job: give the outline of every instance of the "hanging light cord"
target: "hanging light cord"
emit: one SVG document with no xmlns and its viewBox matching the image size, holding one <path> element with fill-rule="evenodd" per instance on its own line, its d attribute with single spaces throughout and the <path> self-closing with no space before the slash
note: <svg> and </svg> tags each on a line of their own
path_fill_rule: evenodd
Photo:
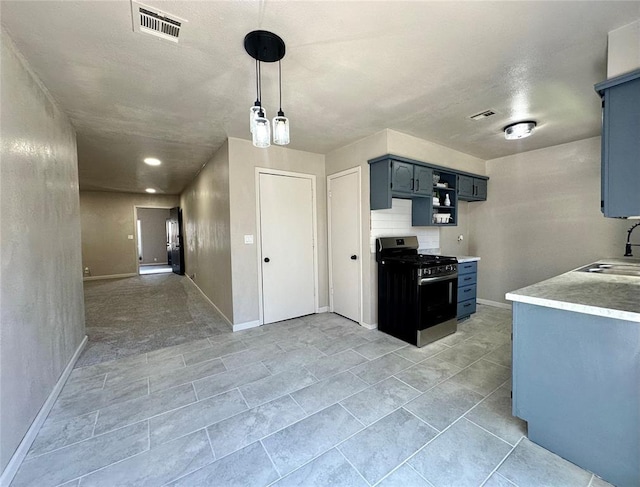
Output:
<svg viewBox="0 0 640 487">
<path fill-rule="evenodd" d="M 280 107 L 279 108 L 279 112 L 282 112 L 282 93 L 281 74 L 281 62 L 280 60 L 278 61 L 279 65 L 279 103 Z"/>
<path fill-rule="evenodd" d="M 257 59 L 255 60 L 256 64 L 256 92 L 257 100 L 260 101 L 259 94 L 259 85 L 258 66 L 258 61 Z"/>
<path fill-rule="evenodd" d="M 258 69 L 259 89 L 258 94 L 259 92 L 259 98 L 258 98 L 261 102 L 261 65 L 260 61 L 257 61 L 258 65 Z"/>
</svg>

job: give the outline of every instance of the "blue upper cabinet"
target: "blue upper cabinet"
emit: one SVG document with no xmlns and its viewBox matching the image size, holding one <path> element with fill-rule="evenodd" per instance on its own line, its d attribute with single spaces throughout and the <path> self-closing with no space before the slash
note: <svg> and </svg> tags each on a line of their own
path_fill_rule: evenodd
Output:
<svg viewBox="0 0 640 487">
<path fill-rule="evenodd" d="M 459 174 L 457 183 L 458 199 L 464 201 L 483 201 L 487 199 L 487 178 L 468 175 Z"/>
<path fill-rule="evenodd" d="M 603 109 L 602 128 L 602 155 L 601 206 L 605 217 L 626 217 L 640 215 L 640 69 L 594 85 L 596 90 L 602 98 Z"/>
<path fill-rule="evenodd" d="M 370 183 L 371 187 L 370 200 L 372 210 L 391 208 L 391 197 L 410 199 L 417 198 L 431 198 L 432 190 L 433 172 L 431 168 L 404 160 L 400 160 L 390 157 L 386 157 L 370 161 Z"/>
<path fill-rule="evenodd" d="M 392 198 L 412 199 L 412 226 L 457 226 L 458 182 L 466 178 L 470 182 L 467 201 L 484 201 L 487 196 L 487 177 L 453 170 L 448 168 L 389 154 L 370 160 L 370 210 L 388 209 L 392 207 Z"/>
</svg>

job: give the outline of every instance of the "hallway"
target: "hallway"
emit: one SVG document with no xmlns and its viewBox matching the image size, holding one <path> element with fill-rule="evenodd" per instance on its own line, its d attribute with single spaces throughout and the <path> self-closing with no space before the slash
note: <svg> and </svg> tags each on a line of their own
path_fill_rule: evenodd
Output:
<svg viewBox="0 0 640 487">
<path fill-rule="evenodd" d="M 186 277 L 168 273 L 132 277 L 124 279 L 112 279 L 84 281 L 86 328 L 88 343 L 76 365 L 80 367 L 118 359 L 224 333 L 230 332 L 230 327 L 198 290 Z"/>
<path fill-rule="evenodd" d="M 316 314 L 232 334 L 217 318 L 211 308 L 184 277 L 167 275 L 88 283 L 87 300 L 92 329 L 102 330 L 109 348 L 101 349 L 101 336 L 94 331 L 93 346 L 82 359 L 95 364 L 74 369 L 12 483 L 12 487 L 165 486 L 376 486 L 561 486 L 605 487 L 602 480 L 526 440 L 526 424 L 511 416 L 510 383 L 511 349 L 511 312 L 480 305 L 477 314 L 461 324 L 457 333 L 420 349 L 375 330 L 368 330 L 332 313 Z M 181 344 L 158 349 L 163 340 Z M 118 348 L 129 336 L 134 341 L 127 348 Z M 109 353 L 122 358 L 102 363 Z M 144 331 L 157 333 L 145 340 Z"/>
</svg>

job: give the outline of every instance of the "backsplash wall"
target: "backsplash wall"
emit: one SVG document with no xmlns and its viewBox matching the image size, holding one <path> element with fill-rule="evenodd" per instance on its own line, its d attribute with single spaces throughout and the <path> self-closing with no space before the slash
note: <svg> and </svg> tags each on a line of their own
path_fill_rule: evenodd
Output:
<svg viewBox="0 0 640 487">
<path fill-rule="evenodd" d="M 392 208 L 381 210 L 371 210 L 371 217 L 370 246 L 371 253 L 375 253 L 375 242 L 377 237 L 398 236 L 404 236 L 417 235 L 420 249 L 425 250 L 429 249 L 433 251 L 440 248 L 440 235 L 439 228 L 435 227 L 413 227 L 411 223 L 412 201 L 408 199 L 400 199 L 392 198 Z"/>
</svg>

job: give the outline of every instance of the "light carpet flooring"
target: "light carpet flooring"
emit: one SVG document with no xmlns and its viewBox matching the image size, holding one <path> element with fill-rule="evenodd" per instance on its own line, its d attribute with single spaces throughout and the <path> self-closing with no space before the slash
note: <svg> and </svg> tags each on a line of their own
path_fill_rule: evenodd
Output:
<svg viewBox="0 0 640 487">
<path fill-rule="evenodd" d="M 155 486 L 363 486 L 404 487 L 455 486 L 520 487 L 607 486 L 602 480 L 527 440 L 525 423 L 511 416 L 510 381 L 510 311 L 480 305 L 478 313 L 461 324 L 457 333 L 419 350 L 378 331 L 369 331 L 335 314 L 317 314 L 234 334 L 212 324 L 210 336 L 184 341 L 178 345 L 74 369 L 14 480 L 13 487 Z M 166 283 L 159 281 L 108 282 L 99 290 L 104 301 L 103 315 L 110 316 L 111 298 L 133 303 L 150 297 Z M 176 320 L 176 333 L 201 322 L 184 314 L 185 306 L 173 307 L 177 300 L 159 296 L 153 302 Z M 195 299 L 185 278 L 179 278 L 188 301 Z M 93 307 L 101 306 L 96 289 L 91 286 Z M 189 304 L 188 309 L 206 309 L 203 303 Z M 129 325 L 135 327 L 145 317 L 143 313 Z M 111 296 L 106 288 L 114 289 L 120 296 Z"/>
</svg>

